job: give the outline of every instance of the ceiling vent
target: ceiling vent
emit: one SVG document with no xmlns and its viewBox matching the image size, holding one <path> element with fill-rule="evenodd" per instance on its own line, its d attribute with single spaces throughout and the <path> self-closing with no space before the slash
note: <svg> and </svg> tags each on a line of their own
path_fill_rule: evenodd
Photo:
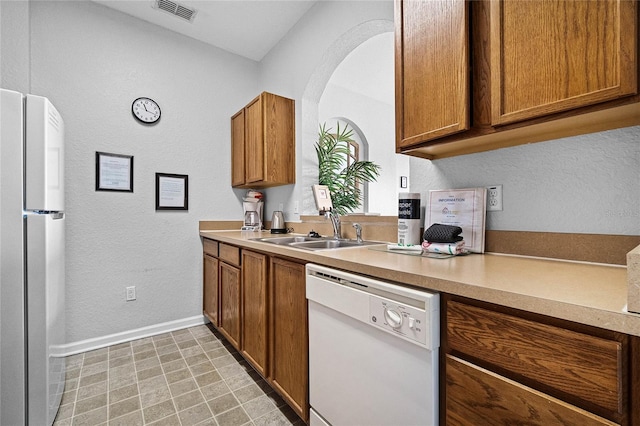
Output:
<svg viewBox="0 0 640 426">
<path fill-rule="evenodd" d="M 192 22 L 197 12 L 196 10 L 180 4 L 170 0 L 154 0 L 154 8 L 164 11 L 180 18 L 187 21 Z"/>
</svg>

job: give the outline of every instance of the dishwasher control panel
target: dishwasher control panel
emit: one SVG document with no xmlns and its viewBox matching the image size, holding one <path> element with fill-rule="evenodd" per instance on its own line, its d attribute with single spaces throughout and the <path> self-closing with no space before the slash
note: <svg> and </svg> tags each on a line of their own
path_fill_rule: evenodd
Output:
<svg viewBox="0 0 640 426">
<path fill-rule="evenodd" d="M 387 331 L 398 334 L 422 344 L 426 344 L 427 332 L 427 315 L 425 310 L 421 309 L 377 296 L 369 296 L 369 323 Z"/>
</svg>

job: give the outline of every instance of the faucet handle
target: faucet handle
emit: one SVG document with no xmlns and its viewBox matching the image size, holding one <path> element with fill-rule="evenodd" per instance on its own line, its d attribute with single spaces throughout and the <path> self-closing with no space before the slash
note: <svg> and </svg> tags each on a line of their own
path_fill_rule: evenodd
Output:
<svg viewBox="0 0 640 426">
<path fill-rule="evenodd" d="M 356 232 L 356 237 L 357 243 L 361 243 L 363 242 L 362 237 L 362 226 L 358 223 L 353 223 L 352 227 L 353 226 L 355 228 Z"/>
</svg>

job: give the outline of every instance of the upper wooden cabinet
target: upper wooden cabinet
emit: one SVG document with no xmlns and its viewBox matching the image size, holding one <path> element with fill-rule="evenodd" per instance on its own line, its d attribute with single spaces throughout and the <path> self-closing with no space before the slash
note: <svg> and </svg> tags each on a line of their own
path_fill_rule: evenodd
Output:
<svg viewBox="0 0 640 426">
<path fill-rule="evenodd" d="M 242 188 L 257 188 L 291 184 L 295 183 L 295 105 L 293 100 L 269 93 L 263 92 L 240 111 L 231 118 L 232 140 L 232 186 Z"/>
<path fill-rule="evenodd" d="M 468 19 L 468 8 L 464 1 L 396 1 L 396 8 L 396 35 L 396 116 L 397 146 L 401 148 L 466 130 L 469 126 L 469 94 Z"/>
<path fill-rule="evenodd" d="M 636 43 L 637 37 L 635 17 L 636 2 L 615 0 L 586 1 L 582 0 L 561 0 L 527 1 L 508 0 L 490 3 L 491 39 L 491 77 L 492 121 L 494 125 L 514 122 L 610 100 L 637 93 Z"/>
<path fill-rule="evenodd" d="M 396 0 L 396 149 L 400 152 L 427 158 L 438 158 L 640 124 L 640 110 L 638 90 L 638 4 L 632 0 L 546 0 L 410 1 Z"/>
</svg>

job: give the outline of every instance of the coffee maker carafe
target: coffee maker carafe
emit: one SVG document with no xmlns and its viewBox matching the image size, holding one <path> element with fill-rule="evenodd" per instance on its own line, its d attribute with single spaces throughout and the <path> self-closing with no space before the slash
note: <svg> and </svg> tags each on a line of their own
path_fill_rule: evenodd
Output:
<svg viewBox="0 0 640 426">
<path fill-rule="evenodd" d="M 246 231 L 258 231 L 262 229 L 263 225 L 263 221 L 262 217 L 263 207 L 264 203 L 261 201 L 253 202 L 243 201 L 244 217 L 244 222 L 241 230 Z"/>
</svg>

